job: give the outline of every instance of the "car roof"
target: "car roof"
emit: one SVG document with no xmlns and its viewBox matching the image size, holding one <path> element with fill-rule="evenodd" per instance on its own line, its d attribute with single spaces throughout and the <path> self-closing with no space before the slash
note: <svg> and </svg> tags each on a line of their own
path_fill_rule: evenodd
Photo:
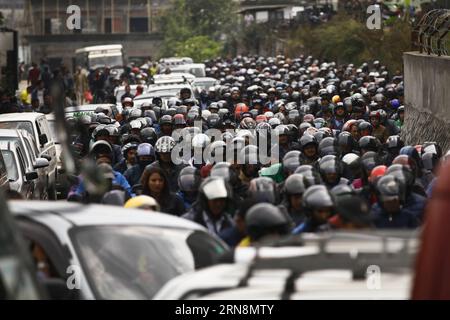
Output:
<svg viewBox="0 0 450 320">
<path fill-rule="evenodd" d="M 13 121 L 33 121 L 40 117 L 45 116 L 43 113 L 31 112 L 25 112 L 23 113 L 12 113 L 4 114 L 0 115 L 0 122 Z"/>
<path fill-rule="evenodd" d="M 59 216 L 63 219 L 70 221 L 71 224 L 78 226 L 96 226 L 119 225 L 136 225 L 175 228 L 204 231 L 205 229 L 201 226 L 188 220 L 170 215 L 165 214 L 134 209 L 124 209 L 123 207 L 99 205 L 85 205 L 63 201 L 52 202 L 48 201 L 22 201 L 10 201 L 9 205 L 11 212 L 15 215 L 30 217 L 41 214 L 54 214 Z"/>
<path fill-rule="evenodd" d="M 148 92 L 159 91 L 174 89 L 181 89 L 185 88 L 192 89 L 190 85 L 188 84 L 172 84 L 170 85 L 164 85 L 152 87 L 151 86 L 148 90 Z"/>
<path fill-rule="evenodd" d="M 65 108 L 65 113 L 81 111 L 95 111 L 96 108 L 99 107 L 109 108 L 115 105 L 113 104 L 87 104 L 89 105 L 84 105 L 73 107 L 69 107 Z"/>
</svg>

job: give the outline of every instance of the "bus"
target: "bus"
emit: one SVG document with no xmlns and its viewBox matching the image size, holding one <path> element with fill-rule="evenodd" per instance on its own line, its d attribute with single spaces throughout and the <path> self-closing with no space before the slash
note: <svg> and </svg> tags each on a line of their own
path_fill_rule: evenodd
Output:
<svg viewBox="0 0 450 320">
<path fill-rule="evenodd" d="M 88 70 L 107 67 L 112 68 L 121 68 L 125 65 L 123 47 L 123 46 L 119 44 L 117 45 L 104 45 L 87 47 L 79 49 L 75 51 L 75 65 L 80 66 Z"/>
</svg>

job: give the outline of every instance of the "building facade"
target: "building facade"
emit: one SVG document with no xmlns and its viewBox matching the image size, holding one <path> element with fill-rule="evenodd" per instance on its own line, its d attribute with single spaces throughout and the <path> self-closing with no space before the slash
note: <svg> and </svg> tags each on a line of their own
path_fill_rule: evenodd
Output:
<svg viewBox="0 0 450 320">
<path fill-rule="evenodd" d="M 45 57 L 53 68 L 63 63 L 73 69 L 74 63 L 75 50 L 89 46 L 113 44 L 122 44 L 128 61 L 141 61 L 151 56 L 157 56 L 162 38 L 158 26 L 157 19 L 168 6 L 169 0 L 24 0 L 24 15 L 29 24 L 28 32 L 24 36 L 29 45 L 33 61 L 38 61 Z M 80 27 L 73 30 L 69 27 L 74 18 L 73 14 L 77 14 L 77 11 L 71 11 L 73 5 L 78 6 L 81 19 Z"/>
</svg>

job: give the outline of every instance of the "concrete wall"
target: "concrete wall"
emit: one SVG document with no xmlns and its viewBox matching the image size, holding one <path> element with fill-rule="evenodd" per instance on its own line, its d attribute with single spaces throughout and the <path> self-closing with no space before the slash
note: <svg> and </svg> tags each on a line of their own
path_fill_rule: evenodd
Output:
<svg viewBox="0 0 450 320">
<path fill-rule="evenodd" d="M 409 52 L 404 54 L 405 103 L 405 124 L 402 130 L 402 135 L 406 143 L 413 145 L 422 143 L 426 141 L 437 141 L 442 147 L 445 153 L 450 147 L 450 57 L 440 57 L 431 55 L 421 54 L 417 52 Z"/>
</svg>

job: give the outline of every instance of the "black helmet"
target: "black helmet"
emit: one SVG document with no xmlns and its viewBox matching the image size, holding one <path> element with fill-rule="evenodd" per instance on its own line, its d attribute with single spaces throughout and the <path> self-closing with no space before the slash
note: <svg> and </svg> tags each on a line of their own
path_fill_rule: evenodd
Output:
<svg viewBox="0 0 450 320">
<path fill-rule="evenodd" d="M 284 193 L 289 196 L 294 195 L 300 195 L 304 193 L 306 189 L 304 180 L 304 176 L 301 174 L 296 173 L 289 176 L 286 180 L 284 184 Z"/>
<path fill-rule="evenodd" d="M 322 185 L 315 185 L 308 188 L 303 195 L 302 199 L 302 203 L 304 208 L 307 215 L 311 216 L 314 210 L 324 208 L 329 208 L 334 206 L 334 202 L 332 197 L 326 187 Z"/>
<path fill-rule="evenodd" d="M 362 162 L 360 157 L 356 154 L 352 153 L 348 153 L 342 158 L 342 162 L 344 166 L 344 176 L 347 178 L 352 180 L 361 177 Z"/>
<path fill-rule="evenodd" d="M 121 150 L 122 152 L 123 157 L 126 159 L 129 156 L 127 155 L 129 150 L 137 150 L 138 146 L 138 143 L 128 143 L 124 145 Z"/>
<path fill-rule="evenodd" d="M 190 193 L 197 192 L 199 189 L 201 183 L 201 179 L 200 172 L 197 168 L 193 167 L 186 167 L 181 170 L 181 171 L 178 177 L 178 185 L 181 191 L 184 192 Z"/>
<path fill-rule="evenodd" d="M 368 151 L 378 152 L 380 148 L 381 144 L 379 140 L 375 137 L 371 136 L 365 136 L 361 138 L 360 139 L 358 143 L 359 143 L 359 147 L 361 150 Z"/>
<path fill-rule="evenodd" d="M 267 203 L 276 204 L 278 201 L 278 193 L 275 182 L 271 178 L 265 177 L 260 177 L 251 179 L 248 192 L 251 198 L 257 203 L 263 202 Z"/>
<path fill-rule="evenodd" d="M 300 139 L 300 145 L 302 152 L 306 146 L 310 144 L 313 144 L 317 149 L 319 145 L 315 137 L 311 135 L 307 134 L 304 134 Z"/>
<path fill-rule="evenodd" d="M 389 166 L 386 172 L 386 175 L 390 175 L 396 177 L 399 181 L 403 183 L 405 187 L 409 190 L 414 184 L 415 179 L 414 174 L 412 170 L 409 166 L 400 164 L 394 164 L 390 166 Z"/>
<path fill-rule="evenodd" d="M 285 173 L 290 174 L 294 173 L 297 168 L 301 165 L 301 152 L 296 150 L 292 150 L 294 151 L 289 151 L 283 158 L 282 162 Z"/>
<path fill-rule="evenodd" d="M 247 212 L 245 220 L 248 234 L 252 240 L 258 240 L 264 237 L 264 236 L 274 234 L 284 235 L 288 234 L 291 228 L 291 222 L 285 214 L 283 214 L 281 210 L 272 204 L 264 203 L 253 205 Z"/>
<path fill-rule="evenodd" d="M 371 226 L 372 223 L 370 215 L 370 209 L 368 203 L 363 199 L 359 196 L 353 193 L 346 193 L 335 196 L 335 205 L 336 211 L 341 219 L 345 223 L 350 223 L 354 224 L 358 227 L 366 227 Z M 338 186 L 335 188 L 342 187 L 343 186 Z"/>
<path fill-rule="evenodd" d="M 359 132 L 366 131 L 370 132 L 369 133 L 369 135 L 371 135 L 373 131 L 373 127 L 371 123 L 365 121 L 361 121 L 358 125 L 358 128 Z"/>
<path fill-rule="evenodd" d="M 404 203 L 406 196 L 406 189 L 404 184 L 396 177 L 392 175 L 388 174 L 379 179 L 376 186 L 376 189 L 380 203 L 382 203 L 388 200 L 395 199 L 395 198 L 399 199 L 400 203 Z"/>
<path fill-rule="evenodd" d="M 322 158 L 320 162 L 319 163 L 319 171 L 322 177 L 323 181 L 330 185 L 334 185 L 338 184 L 343 173 L 343 166 L 341 161 L 333 156 L 332 156 L 331 155 L 329 159 Z M 330 180 L 330 174 L 334 175 L 333 176 L 333 180 Z"/>
<path fill-rule="evenodd" d="M 347 153 L 351 152 L 354 148 L 356 143 L 353 137 L 350 132 L 344 131 L 338 135 L 337 142 L 340 149 L 340 153 L 344 154 Z"/>
<path fill-rule="evenodd" d="M 392 150 L 396 150 L 397 155 L 400 150 L 400 149 L 404 147 L 404 143 L 400 136 L 396 135 L 392 135 L 394 136 L 389 136 L 385 144 L 387 149 L 390 151 Z"/>
<path fill-rule="evenodd" d="M 331 137 L 327 137 L 322 140 L 319 145 L 319 153 L 321 157 L 323 157 L 327 155 L 339 155 L 339 148 L 336 139 Z"/>
<path fill-rule="evenodd" d="M 378 153 L 371 151 L 369 151 L 364 154 L 361 158 L 361 163 L 364 169 L 367 174 L 367 176 L 370 176 L 370 174 L 374 168 L 380 165 L 382 165 L 382 161 Z"/>
<path fill-rule="evenodd" d="M 142 142 L 150 143 L 150 144 L 154 146 L 157 140 L 157 134 L 154 128 L 148 127 L 146 128 L 145 128 L 140 131 L 140 135 Z"/>
</svg>

